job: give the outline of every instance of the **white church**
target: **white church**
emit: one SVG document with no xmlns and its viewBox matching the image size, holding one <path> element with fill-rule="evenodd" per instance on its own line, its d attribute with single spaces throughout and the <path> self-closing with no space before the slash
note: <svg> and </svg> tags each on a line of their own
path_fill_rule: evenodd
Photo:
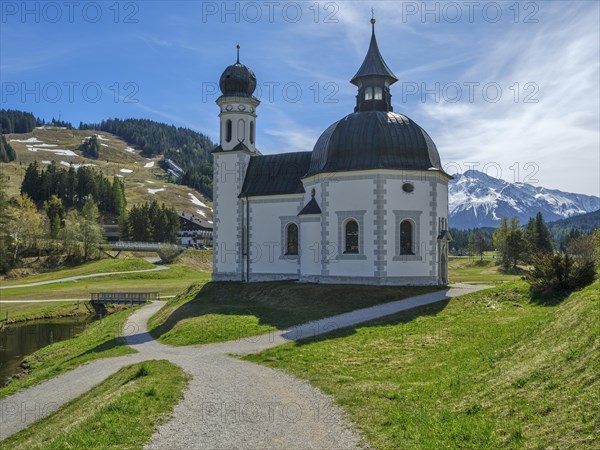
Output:
<svg viewBox="0 0 600 450">
<path fill-rule="evenodd" d="M 257 109 L 260 102 L 254 95 L 256 78 L 253 72 L 238 61 L 225 69 L 220 79 L 221 95 L 216 102 L 220 109 L 220 144 L 214 151 L 213 231 L 214 251 L 213 280 L 259 282 L 281 280 L 322 283 L 348 283 L 382 285 L 440 285 L 448 282 L 448 182 L 451 177 L 443 171 L 437 148 L 428 134 L 407 116 L 392 111 L 391 86 L 398 80 L 380 55 L 372 21 L 372 35 L 367 55 L 351 83 L 358 88 L 355 111 L 327 127 L 310 151 L 269 155 L 261 155 L 256 146 Z"/>
</svg>

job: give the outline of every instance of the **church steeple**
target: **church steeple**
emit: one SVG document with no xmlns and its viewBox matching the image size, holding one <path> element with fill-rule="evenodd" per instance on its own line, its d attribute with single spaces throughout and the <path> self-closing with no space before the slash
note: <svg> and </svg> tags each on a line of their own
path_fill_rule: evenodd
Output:
<svg viewBox="0 0 600 450">
<path fill-rule="evenodd" d="M 393 111 L 391 104 L 390 86 L 398 80 L 386 63 L 380 53 L 375 35 L 375 31 L 374 27 L 376 22 L 374 16 L 371 20 L 372 28 L 372 32 L 371 39 L 368 51 L 362 64 L 358 71 L 350 82 L 359 88 L 355 112 L 362 111 L 378 110 L 383 111 Z"/>
</svg>

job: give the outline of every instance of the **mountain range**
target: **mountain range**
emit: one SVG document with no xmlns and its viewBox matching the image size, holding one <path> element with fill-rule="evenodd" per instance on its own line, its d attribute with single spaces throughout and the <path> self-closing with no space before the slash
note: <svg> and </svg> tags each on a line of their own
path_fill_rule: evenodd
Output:
<svg viewBox="0 0 600 450">
<path fill-rule="evenodd" d="M 476 170 L 469 170 L 462 174 L 454 175 L 454 179 L 449 182 L 449 223 L 451 227 L 462 229 L 481 227 L 497 227 L 503 217 L 517 217 L 522 224 L 526 223 L 530 218 L 541 212 L 546 222 L 554 221 L 595 211 L 600 209 L 600 197 L 581 194 L 569 193 L 521 182 L 511 183 L 501 179 L 495 178 Z"/>
</svg>

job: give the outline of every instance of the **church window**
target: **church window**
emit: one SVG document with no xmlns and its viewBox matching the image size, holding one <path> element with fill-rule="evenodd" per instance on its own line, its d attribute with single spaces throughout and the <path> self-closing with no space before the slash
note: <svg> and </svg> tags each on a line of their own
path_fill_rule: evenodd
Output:
<svg viewBox="0 0 600 450">
<path fill-rule="evenodd" d="M 354 220 L 349 220 L 345 225 L 345 239 L 344 254 L 359 254 L 359 230 L 358 223 Z"/>
<path fill-rule="evenodd" d="M 298 255 L 298 226 L 294 223 L 290 223 L 286 228 L 286 255 Z"/>
<path fill-rule="evenodd" d="M 373 96 L 373 91 L 372 87 L 367 87 L 366 89 L 365 87 L 365 92 L 364 97 L 365 95 L 365 100 L 372 100 Z"/>
<path fill-rule="evenodd" d="M 226 142 L 231 142 L 232 136 L 232 121 L 228 119 L 226 122 L 225 138 Z"/>
<path fill-rule="evenodd" d="M 414 185 L 410 183 L 404 183 L 402 186 L 402 190 L 407 193 L 412 193 L 414 190 Z"/>
<path fill-rule="evenodd" d="M 383 92 L 381 87 L 375 87 L 374 90 L 374 99 L 377 100 L 382 100 L 383 98 Z"/>
<path fill-rule="evenodd" d="M 245 123 L 243 119 L 239 119 L 238 122 L 237 133 L 237 137 L 240 142 L 241 142 L 245 140 Z"/>
<path fill-rule="evenodd" d="M 408 220 L 403 220 L 400 225 L 400 255 L 414 255 L 413 240 L 413 226 L 412 222 Z"/>
<path fill-rule="evenodd" d="M 250 124 L 250 143 L 253 144 L 254 144 L 255 138 L 255 126 L 253 121 L 251 121 Z"/>
</svg>

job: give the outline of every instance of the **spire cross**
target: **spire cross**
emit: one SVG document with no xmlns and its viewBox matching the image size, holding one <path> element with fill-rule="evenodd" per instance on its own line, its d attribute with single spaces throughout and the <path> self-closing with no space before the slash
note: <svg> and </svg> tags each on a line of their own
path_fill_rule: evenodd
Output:
<svg viewBox="0 0 600 450">
<path fill-rule="evenodd" d="M 371 7 L 372 17 L 370 21 L 372 25 L 372 34 L 374 34 L 374 26 L 376 22 L 376 20 L 374 16 L 374 9 L 372 8 Z"/>
<path fill-rule="evenodd" d="M 237 52 L 237 62 L 239 65 L 240 61 L 239 59 L 240 49 L 240 45 L 239 42 L 236 46 Z"/>
</svg>

